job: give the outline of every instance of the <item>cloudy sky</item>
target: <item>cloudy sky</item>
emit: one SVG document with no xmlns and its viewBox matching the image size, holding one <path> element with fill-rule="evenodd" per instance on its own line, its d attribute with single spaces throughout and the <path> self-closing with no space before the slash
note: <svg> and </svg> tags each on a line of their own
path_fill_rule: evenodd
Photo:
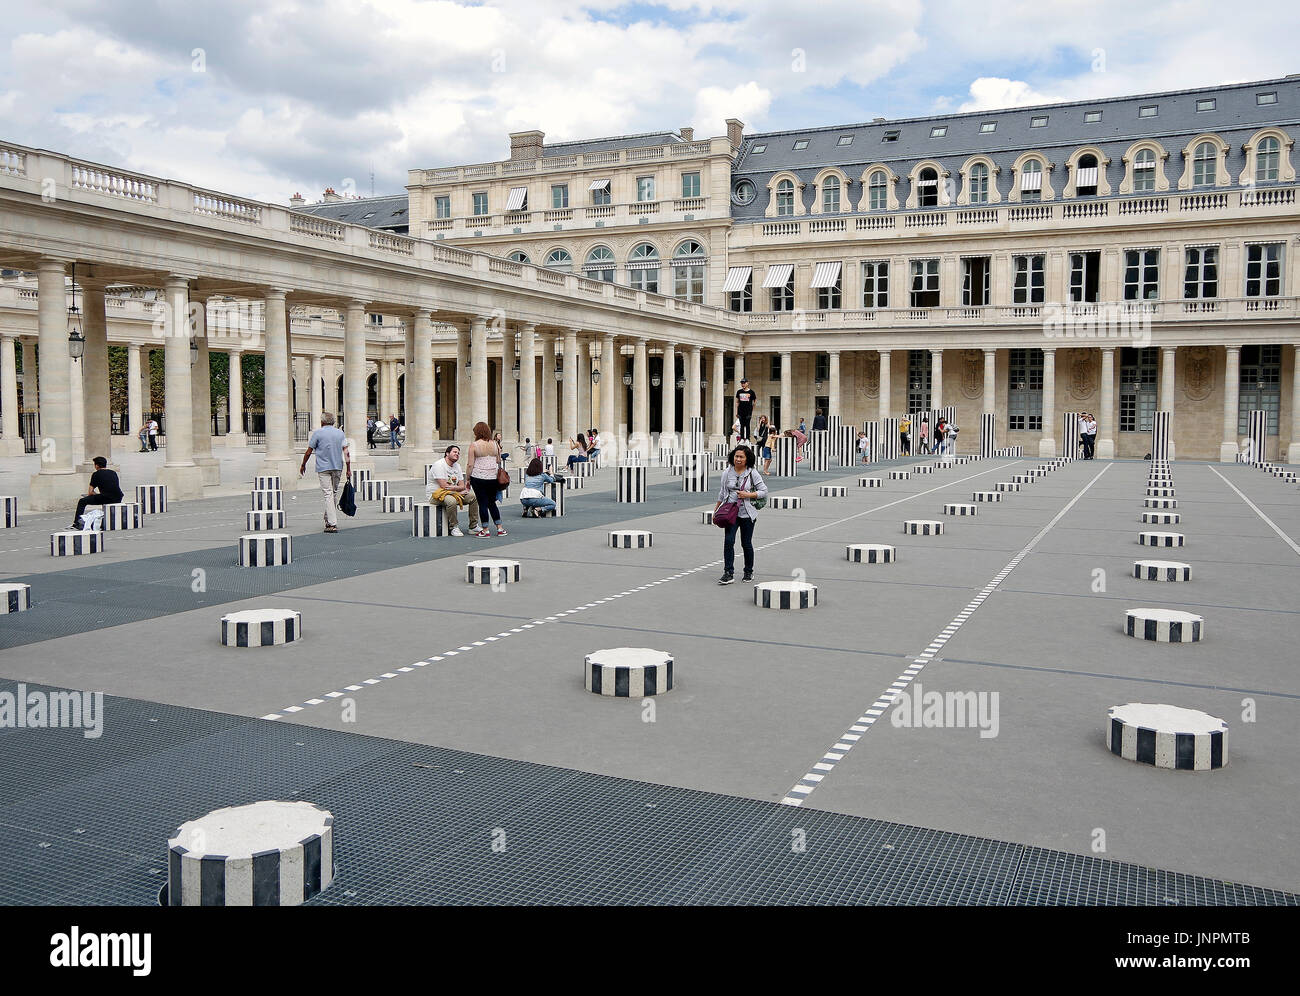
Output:
<svg viewBox="0 0 1300 996">
<path fill-rule="evenodd" d="M 401 192 L 408 169 L 506 158 L 509 131 L 540 127 L 551 141 L 693 126 L 699 136 L 722 134 L 724 118 L 739 117 L 754 131 L 1145 92 L 1281 76 L 1299 69 L 1300 6 L 1292 0 L 1256 0 L 1238 22 L 1223 4 L 1190 0 L 1004 0 L 983 4 L 945 0 L 645 0 L 641 2 L 554 0 L 214 0 L 198 5 L 160 0 L 44 0 L 39 4 L 9 4 L 0 29 L 0 138 L 259 199 L 283 202 L 296 190 L 315 201 L 325 186 L 369 194 L 372 168 L 376 193 Z"/>
</svg>

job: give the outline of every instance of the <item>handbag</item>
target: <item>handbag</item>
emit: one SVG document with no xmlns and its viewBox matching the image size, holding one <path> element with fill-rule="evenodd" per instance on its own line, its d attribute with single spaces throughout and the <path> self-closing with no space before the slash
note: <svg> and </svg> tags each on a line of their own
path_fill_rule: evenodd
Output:
<svg viewBox="0 0 1300 996">
<path fill-rule="evenodd" d="M 496 477 L 498 485 L 503 489 L 507 487 L 511 482 L 509 472 L 505 469 L 499 446 L 498 448 L 498 468 Z"/>
<path fill-rule="evenodd" d="M 338 509 L 350 517 L 356 515 L 355 488 L 350 480 L 345 483 L 338 501 Z"/>
</svg>

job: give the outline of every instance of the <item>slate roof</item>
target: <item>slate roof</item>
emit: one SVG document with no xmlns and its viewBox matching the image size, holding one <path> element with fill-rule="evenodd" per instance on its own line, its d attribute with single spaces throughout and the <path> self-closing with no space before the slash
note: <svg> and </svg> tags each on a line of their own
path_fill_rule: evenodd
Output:
<svg viewBox="0 0 1300 996">
<path fill-rule="evenodd" d="M 409 203 L 408 194 L 399 194 L 357 199 L 350 199 L 306 205 L 292 209 L 297 211 L 345 223 L 358 224 L 366 227 L 404 234 L 409 231 Z"/>
</svg>

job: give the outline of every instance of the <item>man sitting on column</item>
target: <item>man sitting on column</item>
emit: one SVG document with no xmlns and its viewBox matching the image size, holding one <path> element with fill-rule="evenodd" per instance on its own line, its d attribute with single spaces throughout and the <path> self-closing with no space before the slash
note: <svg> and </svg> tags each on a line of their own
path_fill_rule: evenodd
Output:
<svg viewBox="0 0 1300 996">
<path fill-rule="evenodd" d="M 96 469 L 91 476 L 89 483 L 90 488 L 86 495 L 79 499 L 71 528 L 76 531 L 82 528 L 82 515 L 88 505 L 99 505 L 116 504 L 123 501 L 123 493 L 120 486 L 118 475 L 114 471 L 107 469 L 108 463 L 105 457 L 98 456 L 93 459 L 93 464 Z"/>
<path fill-rule="evenodd" d="M 337 514 L 341 480 L 345 470 L 350 479 L 350 448 L 343 432 L 336 427 L 334 414 L 330 412 L 321 412 L 321 426 L 311 434 L 300 468 L 300 477 L 304 474 L 308 458 L 315 452 L 315 467 L 324 498 L 324 533 L 338 533 Z"/>
<path fill-rule="evenodd" d="M 471 533 L 479 529 L 479 508 L 476 497 L 459 464 L 460 446 L 453 444 L 446 448 L 444 458 L 433 464 L 432 479 L 428 486 L 427 493 L 430 504 L 441 504 L 445 510 L 447 524 L 451 527 L 450 535 L 456 537 L 464 536 L 458 525 L 460 508 L 468 503 Z"/>
</svg>

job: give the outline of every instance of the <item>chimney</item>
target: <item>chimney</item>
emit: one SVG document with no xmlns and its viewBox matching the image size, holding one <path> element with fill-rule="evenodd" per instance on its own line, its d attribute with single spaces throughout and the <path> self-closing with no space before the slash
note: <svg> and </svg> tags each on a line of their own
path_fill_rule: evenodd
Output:
<svg viewBox="0 0 1300 996">
<path fill-rule="evenodd" d="M 296 192 L 290 200 L 289 205 L 293 208 L 300 207 L 306 203 L 301 194 Z"/>
<path fill-rule="evenodd" d="M 510 160 L 515 161 L 535 160 L 542 158 L 544 132 L 537 130 L 509 133 L 511 148 Z"/>
<path fill-rule="evenodd" d="M 685 142 L 689 142 L 693 141 L 693 128 L 689 127 L 682 127 L 679 131 L 681 139 Z"/>
<path fill-rule="evenodd" d="M 885 123 L 887 119 L 884 117 L 875 117 L 871 120 L 873 124 L 878 124 Z"/>
<path fill-rule="evenodd" d="M 332 202 L 342 200 L 342 197 L 335 192 L 334 188 L 330 187 L 327 187 L 324 192 L 323 199 L 326 202 Z"/>
<path fill-rule="evenodd" d="M 725 121 L 727 128 L 727 137 L 733 150 L 738 150 L 743 140 L 743 135 L 744 123 L 738 119 L 730 118 Z"/>
</svg>

